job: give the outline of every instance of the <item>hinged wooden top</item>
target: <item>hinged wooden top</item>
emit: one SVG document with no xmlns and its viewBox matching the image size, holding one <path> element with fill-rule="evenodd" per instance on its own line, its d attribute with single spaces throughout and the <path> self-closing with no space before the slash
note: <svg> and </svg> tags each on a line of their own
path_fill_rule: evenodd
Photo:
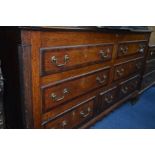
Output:
<svg viewBox="0 0 155 155">
<path fill-rule="evenodd" d="M 118 32 L 122 33 L 127 32 L 144 33 L 149 33 L 153 31 L 146 29 L 133 29 L 126 27 L 127 28 L 123 27 L 120 27 L 120 28 L 113 26 L 114 27 L 98 26 L 22 26 L 18 28 L 23 29 L 33 30 L 42 31 L 74 31 L 72 30 L 79 31 L 93 31 L 108 32 Z"/>
</svg>

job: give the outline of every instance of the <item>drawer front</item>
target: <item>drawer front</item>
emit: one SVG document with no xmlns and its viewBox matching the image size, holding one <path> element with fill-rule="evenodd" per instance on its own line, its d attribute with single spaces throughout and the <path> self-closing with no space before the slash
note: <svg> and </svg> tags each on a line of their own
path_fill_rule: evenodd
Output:
<svg viewBox="0 0 155 155">
<path fill-rule="evenodd" d="M 119 65 L 115 67 L 114 72 L 114 80 L 118 80 L 126 76 L 127 76 L 128 68 L 127 70 L 128 66 L 125 64 L 121 64 L 123 65 Z"/>
<path fill-rule="evenodd" d="M 68 47 L 62 47 L 47 49 L 42 49 L 41 52 L 41 75 L 46 75 L 57 72 L 63 71 L 80 67 L 93 64 L 96 63 L 101 63 L 106 61 L 111 60 L 112 56 L 113 46 L 111 45 L 105 45 L 101 44 L 99 45 L 84 46 Z"/>
<path fill-rule="evenodd" d="M 142 83 L 142 89 L 143 89 L 155 82 L 155 71 L 151 73 L 144 77 Z"/>
<path fill-rule="evenodd" d="M 152 60 L 146 64 L 145 73 L 148 73 L 154 70 L 155 70 L 155 60 Z"/>
<path fill-rule="evenodd" d="M 46 47 L 63 46 L 81 45 L 97 44 L 106 43 L 111 43 L 115 42 L 116 38 L 114 33 L 110 33 L 96 32 L 85 32 L 69 31 L 65 32 L 65 31 L 58 32 L 59 31 L 55 32 L 42 32 L 41 35 L 41 47 Z"/>
<path fill-rule="evenodd" d="M 134 60 L 126 63 L 121 64 L 116 66 L 114 70 L 114 80 L 118 80 L 125 77 L 129 76 L 141 70 L 142 69 L 143 59 L 136 59 L 138 60 Z"/>
<path fill-rule="evenodd" d="M 82 123 L 83 123 L 89 119 L 92 118 L 93 114 L 94 101 L 92 100 L 90 101 L 89 101 L 77 107 L 69 112 L 66 113 L 60 116 L 56 119 L 44 125 L 44 128 L 61 129 L 71 129 L 76 127 Z"/>
<path fill-rule="evenodd" d="M 61 115 L 70 111 L 76 107 L 83 104 L 88 102 L 90 101 L 94 102 L 95 108 L 96 110 L 97 104 L 97 97 L 96 97 L 98 94 L 99 89 L 96 89 L 96 90 L 89 92 L 74 99 L 65 103 L 66 104 L 62 104 L 56 107 L 51 110 L 47 111 L 49 112 L 42 113 L 42 123 L 45 124 L 45 123 L 50 121 Z"/>
<path fill-rule="evenodd" d="M 99 99 L 100 97 L 99 101 L 99 105 L 98 112 L 102 112 L 103 111 L 112 105 L 119 99 L 118 94 L 118 88 L 116 87 L 113 88 L 105 92 L 101 92 L 99 95 Z"/>
<path fill-rule="evenodd" d="M 45 125 L 44 124 L 44 128 L 49 129 L 66 129 L 64 128 L 69 129 L 71 129 L 73 126 L 74 110 L 73 112 L 70 112 L 53 121 L 50 122 Z"/>
<path fill-rule="evenodd" d="M 119 97 L 121 98 L 127 96 L 131 93 L 137 89 L 138 89 L 138 86 L 140 78 L 141 77 L 137 76 L 136 77 L 131 79 L 126 82 L 124 82 L 121 84 L 119 90 L 120 88 L 119 93 Z"/>
<path fill-rule="evenodd" d="M 151 49 L 150 47 L 148 54 L 148 60 L 150 60 L 155 59 L 155 49 Z"/>
<path fill-rule="evenodd" d="M 148 34 L 144 33 L 146 34 L 140 33 L 142 34 L 119 34 L 118 36 L 118 40 L 119 42 L 128 41 L 145 41 L 143 40 L 147 41 L 148 37 Z"/>
<path fill-rule="evenodd" d="M 103 86 L 108 84 L 109 78 L 110 69 L 109 68 L 107 69 L 101 69 L 97 71 L 89 73 L 86 74 L 79 77 L 74 78 L 62 83 L 47 87 L 48 88 L 43 88 L 42 92 L 43 96 L 42 98 L 43 100 L 43 111 L 45 111 L 58 105 L 66 101 L 83 94 L 98 87 Z"/>
<path fill-rule="evenodd" d="M 147 46 L 146 47 L 146 42 L 140 42 L 136 43 L 138 42 L 134 43 L 135 42 L 131 43 L 120 43 L 118 47 L 117 57 L 120 58 L 121 58 L 132 55 L 143 56 L 146 48 Z"/>
</svg>

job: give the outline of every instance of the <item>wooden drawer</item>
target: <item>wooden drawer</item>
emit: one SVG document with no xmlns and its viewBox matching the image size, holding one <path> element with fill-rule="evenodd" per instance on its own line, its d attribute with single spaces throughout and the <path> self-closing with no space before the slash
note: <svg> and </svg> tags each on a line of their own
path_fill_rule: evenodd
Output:
<svg viewBox="0 0 155 155">
<path fill-rule="evenodd" d="M 140 81 L 140 76 L 137 76 L 132 78 L 127 80 L 128 81 L 123 82 L 120 84 L 119 97 L 121 98 L 127 96 L 131 93 L 137 89 L 138 89 L 139 79 Z"/>
<path fill-rule="evenodd" d="M 42 121 L 44 125 L 45 123 L 50 121 L 61 115 L 70 111 L 73 109 L 74 109 L 78 106 L 88 102 L 90 101 L 94 102 L 95 107 L 96 109 L 97 102 L 96 104 L 98 92 L 100 88 L 98 89 L 94 89 L 96 90 L 87 93 L 83 95 L 81 95 L 81 96 L 69 101 L 64 104 L 62 104 L 56 107 L 51 110 L 47 111 L 49 112 L 42 113 Z"/>
<path fill-rule="evenodd" d="M 136 72 L 140 71 L 142 68 L 143 63 L 144 59 L 138 59 L 134 61 L 133 61 L 129 64 L 128 69 L 129 70 L 127 75 L 129 75 Z"/>
<path fill-rule="evenodd" d="M 132 55 L 143 56 L 146 48 L 146 42 L 131 42 L 129 43 L 121 43 L 118 45 L 117 58 L 121 58 Z"/>
<path fill-rule="evenodd" d="M 61 129 L 69 129 L 74 128 L 82 123 L 83 123 L 89 119 L 93 116 L 93 111 L 94 101 L 92 100 L 90 101 L 89 101 L 75 108 L 69 112 L 66 113 L 60 116 L 54 120 L 44 125 L 44 128 Z"/>
<path fill-rule="evenodd" d="M 65 32 L 65 31 L 54 32 L 50 31 L 52 32 L 41 32 L 41 47 L 45 48 L 46 47 L 63 46 L 83 45 L 95 44 L 108 43 L 114 43 L 116 39 L 116 37 L 114 33 L 110 33 L 92 32 L 89 31 L 85 32 L 69 31 Z"/>
<path fill-rule="evenodd" d="M 147 59 L 150 60 L 155 59 L 155 48 L 152 49 L 151 47 L 148 52 L 148 56 Z"/>
<path fill-rule="evenodd" d="M 103 92 L 102 91 L 99 95 L 99 102 L 98 113 L 103 111 L 109 107 L 113 104 L 119 99 L 118 94 L 118 88 L 116 87 L 113 88 L 107 91 Z"/>
<path fill-rule="evenodd" d="M 143 78 L 142 85 L 142 89 L 146 88 L 147 87 L 153 83 L 155 83 L 155 71 L 152 72 L 148 74 Z"/>
<path fill-rule="evenodd" d="M 42 88 L 43 109 L 43 111 L 46 111 L 62 103 L 89 91 L 101 86 L 107 85 L 109 80 L 109 76 L 110 70 L 108 66 L 107 68 L 99 69 L 99 70 L 88 73 L 87 74 L 72 78 L 69 79 L 58 83 L 54 85 L 48 86 Z"/>
<path fill-rule="evenodd" d="M 46 75 L 57 72 L 61 72 L 66 70 L 73 69 L 79 67 L 90 65 L 96 63 L 102 63 L 106 61 L 111 60 L 112 56 L 113 49 L 113 45 L 110 45 L 100 44 L 98 45 L 81 46 L 57 47 L 53 48 L 41 49 L 41 75 Z"/>
<path fill-rule="evenodd" d="M 145 73 L 148 73 L 154 70 L 155 70 L 155 60 L 152 60 L 146 63 Z"/>
<path fill-rule="evenodd" d="M 123 63 L 115 66 L 114 73 L 114 80 L 118 80 L 125 77 L 129 76 L 141 70 L 142 69 L 143 59 L 135 59 L 135 60 Z"/>
<path fill-rule="evenodd" d="M 114 70 L 114 80 L 118 80 L 126 76 L 127 76 L 128 71 L 127 68 L 128 66 L 126 64 L 122 64 L 117 66 L 116 66 Z"/>
<path fill-rule="evenodd" d="M 138 34 L 119 34 L 118 37 L 118 42 L 131 41 L 147 41 L 148 39 L 148 34 L 140 33 Z"/>
</svg>

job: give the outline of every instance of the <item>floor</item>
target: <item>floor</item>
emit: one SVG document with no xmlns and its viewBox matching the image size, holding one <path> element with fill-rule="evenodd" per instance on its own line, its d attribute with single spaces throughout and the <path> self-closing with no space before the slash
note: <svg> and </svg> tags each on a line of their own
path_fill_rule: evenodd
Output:
<svg viewBox="0 0 155 155">
<path fill-rule="evenodd" d="M 140 97 L 138 101 L 134 105 L 129 102 L 126 103 L 104 118 L 91 127 L 91 129 L 155 129 L 155 87 L 151 87 L 151 88 L 145 91 Z"/>
</svg>

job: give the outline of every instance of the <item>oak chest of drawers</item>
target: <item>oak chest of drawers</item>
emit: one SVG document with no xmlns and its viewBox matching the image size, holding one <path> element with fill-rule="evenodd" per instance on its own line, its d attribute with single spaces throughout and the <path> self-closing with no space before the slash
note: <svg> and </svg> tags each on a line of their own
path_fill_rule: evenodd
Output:
<svg viewBox="0 0 155 155">
<path fill-rule="evenodd" d="M 8 124 L 8 128 L 62 128 L 87 128 L 91 125 L 127 100 L 137 95 L 140 87 L 142 76 L 142 70 L 144 66 L 144 62 L 150 33 L 149 31 L 134 31 L 106 30 L 101 28 L 57 27 L 20 27 L 16 28 L 4 28 L 1 39 L 4 45 L 2 48 L 5 52 L 2 56 L 4 64 L 3 66 L 8 68 L 4 74 L 6 78 L 6 89 L 9 88 L 5 95 L 10 97 L 9 98 L 5 97 L 6 109 L 12 109 L 7 117 Z M 12 78 L 8 77 L 12 74 Z"/>
</svg>

